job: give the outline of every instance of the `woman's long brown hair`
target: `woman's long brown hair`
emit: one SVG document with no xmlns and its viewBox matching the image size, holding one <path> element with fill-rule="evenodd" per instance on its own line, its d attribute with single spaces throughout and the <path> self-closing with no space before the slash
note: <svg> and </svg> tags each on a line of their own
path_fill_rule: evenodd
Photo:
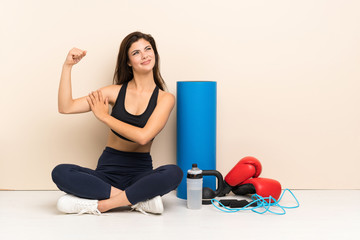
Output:
<svg viewBox="0 0 360 240">
<path fill-rule="evenodd" d="M 164 90 L 166 86 L 164 81 L 160 73 L 159 66 L 160 57 L 159 56 L 154 38 L 150 34 L 146 34 L 139 32 L 133 32 L 125 37 L 121 43 L 114 75 L 114 84 L 120 85 L 133 79 L 134 76 L 132 68 L 128 65 L 129 59 L 128 55 L 128 51 L 132 44 L 140 39 L 144 39 L 150 43 L 154 51 L 155 55 L 155 64 L 153 70 L 153 75 L 155 83 L 161 90 Z"/>
</svg>

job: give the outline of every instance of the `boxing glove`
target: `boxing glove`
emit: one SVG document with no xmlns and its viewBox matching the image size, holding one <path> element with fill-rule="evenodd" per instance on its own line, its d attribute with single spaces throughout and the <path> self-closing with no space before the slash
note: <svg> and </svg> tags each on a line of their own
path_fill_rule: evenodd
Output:
<svg viewBox="0 0 360 240">
<path fill-rule="evenodd" d="M 281 184 L 277 181 L 273 179 L 263 178 L 253 178 L 245 181 L 239 185 L 235 187 L 232 188 L 232 192 L 237 195 L 255 194 L 255 193 L 265 198 L 272 196 L 273 198 L 277 200 L 280 196 L 281 192 Z"/>
<path fill-rule="evenodd" d="M 260 161 L 254 157 L 248 156 L 241 159 L 230 171 L 225 177 L 224 180 L 225 184 L 223 192 L 218 196 L 223 196 L 229 193 L 233 187 L 234 187 L 240 184 L 246 180 L 252 178 L 256 178 L 260 175 L 262 168 Z"/>
</svg>

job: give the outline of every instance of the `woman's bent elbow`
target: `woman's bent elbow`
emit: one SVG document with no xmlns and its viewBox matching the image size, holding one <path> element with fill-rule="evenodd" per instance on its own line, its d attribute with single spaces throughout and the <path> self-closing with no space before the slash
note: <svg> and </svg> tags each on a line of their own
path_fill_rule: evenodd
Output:
<svg viewBox="0 0 360 240">
<path fill-rule="evenodd" d="M 142 146 L 146 145 L 149 141 L 148 141 L 145 139 L 139 139 L 138 144 L 142 145 Z"/>
<path fill-rule="evenodd" d="M 62 114 L 66 114 L 67 113 L 64 109 L 59 107 L 58 110 L 59 113 Z"/>
<path fill-rule="evenodd" d="M 151 139 L 145 136 L 141 136 L 141 138 L 140 136 L 137 142 L 137 143 L 141 145 L 145 145 L 149 143 L 151 140 Z"/>
<path fill-rule="evenodd" d="M 58 112 L 62 114 L 67 114 L 72 113 L 70 111 L 63 107 L 59 106 L 58 107 Z"/>
</svg>

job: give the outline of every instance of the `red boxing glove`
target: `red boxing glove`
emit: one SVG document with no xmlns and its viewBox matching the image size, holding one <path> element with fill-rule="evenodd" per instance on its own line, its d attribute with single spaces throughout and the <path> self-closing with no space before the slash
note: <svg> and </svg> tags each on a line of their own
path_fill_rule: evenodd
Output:
<svg viewBox="0 0 360 240">
<path fill-rule="evenodd" d="M 254 179 L 249 179 L 245 181 L 240 185 L 233 188 L 232 191 L 237 195 L 255 194 L 255 193 L 265 198 L 271 196 L 275 199 L 276 199 L 277 201 L 280 196 L 281 192 L 281 184 L 277 181 L 272 179 L 264 178 L 252 178 Z"/>
<path fill-rule="evenodd" d="M 262 168 L 260 161 L 253 157 L 249 156 L 241 159 L 230 171 L 225 177 L 225 182 L 232 187 L 238 185 L 242 183 L 246 180 L 252 178 L 256 178 L 260 175 Z"/>
</svg>

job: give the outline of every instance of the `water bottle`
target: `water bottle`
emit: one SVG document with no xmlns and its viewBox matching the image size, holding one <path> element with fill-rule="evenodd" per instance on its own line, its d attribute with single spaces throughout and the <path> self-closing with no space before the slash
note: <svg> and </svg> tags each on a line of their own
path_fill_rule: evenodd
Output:
<svg viewBox="0 0 360 240">
<path fill-rule="evenodd" d="M 188 170 L 187 175 L 187 207 L 190 209 L 201 209 L 202 203 L 202 189 L 203 181 L 202 170 L 200 170 L 197 166 L 197 164 L 192 164 L 192 169 Z"/>
</svg>

